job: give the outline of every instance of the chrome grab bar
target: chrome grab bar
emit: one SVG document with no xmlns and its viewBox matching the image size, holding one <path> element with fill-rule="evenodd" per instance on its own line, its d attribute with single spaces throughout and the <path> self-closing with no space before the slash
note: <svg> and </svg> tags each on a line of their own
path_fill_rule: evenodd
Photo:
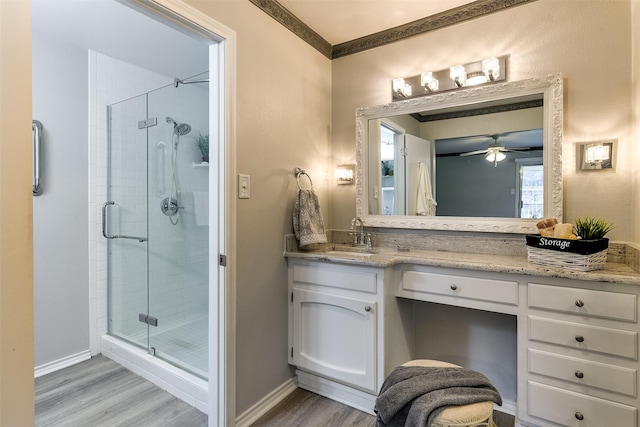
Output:
<svg viewBox="0 0 640 427">
<path fill-rule="evenodd" d="M 41 195 L 43 191 L 42 186 L 40 182 L 40 148 L 42 128 L 43 128 L 42 123 L 37 120 L 33 120 L 32 123 L 33 164 L 33 177 L 32 181 L 33 191 L 33 196 L 37 196 Z"/>
<path fill-rule="evenodd" d="M 104 203 L 102 207 L 102 233 L 105 238 L 110 239 L 130 239 L 137 240 L 140 242 L 146 242 L 148 239 L 145 237 L 138 237 L 122 235 L 108 235 L 106 228 L 106 219 L 107 207 L 110 205 L 115 205 L 115 201 L 109 201 Z"/>
</svg>

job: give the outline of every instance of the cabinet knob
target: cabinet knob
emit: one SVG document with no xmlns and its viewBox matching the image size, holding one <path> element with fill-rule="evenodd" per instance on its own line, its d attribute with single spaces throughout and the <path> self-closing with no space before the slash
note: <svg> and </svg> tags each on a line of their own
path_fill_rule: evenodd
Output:
<svg viewBox="0 0 640 427">
<path fill-rule="evenodd" d="M 583 372 L 582 372 L 578 370 L 578 371 L 575 372 L 575 376 L 580 379 L 584 378 L 584 376 Z"/>
<path fill-rule="evenodd" d="M 576 341 L 581 343 L 584 342 L 584 337 L 580 335 L 576 335 L 575 338 Z"/>
<path fill-rule="evenodd" d="M 450 284 L 450 289 L 454 291 L 457 290 L 457 285 L 453 284 L 451 286 Z"/>
<path fill-rule="evenodd" d="M 580 412 L 576 412 L 575 414 L 575 418 L 578 420 L 584 420 L 584 415 Z"/>
<path fill-rule="evenodd" d="M 584 302 L 581 300 L 576 300 L 575 303 L 576 306 L 582 308 L 580 307 L 584 307 Z"/>
<path fill-rule="evenodd" d="M 371 307 L 369 306 L 365 306 L 365 310 L 366 312 L 370 312 L 371 311 Z"/>
</svg>

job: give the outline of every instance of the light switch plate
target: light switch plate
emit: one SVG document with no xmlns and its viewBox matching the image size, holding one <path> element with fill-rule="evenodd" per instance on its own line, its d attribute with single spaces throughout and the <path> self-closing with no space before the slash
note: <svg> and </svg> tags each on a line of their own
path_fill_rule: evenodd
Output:
<svg viewBox="0 0 640 427">
<path fill-rule="evenodd" d="M 244 174 L 238 174 L 238 199 L 250 199 L 250 175 Z"/>
</svg>

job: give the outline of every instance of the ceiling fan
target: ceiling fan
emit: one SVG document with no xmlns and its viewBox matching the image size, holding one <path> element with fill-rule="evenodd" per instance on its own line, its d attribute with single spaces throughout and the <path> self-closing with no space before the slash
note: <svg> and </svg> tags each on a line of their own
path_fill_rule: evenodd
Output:
<svg viewBox="0 0 640 427">
<path fill-rule="evenodd" d="M 520 150 L 528 150 L 531 148 L 505 148 L 504 144 L 498 142 L 499 137 L 505 134 L 494 134 L 490 135 L 485 135 L 493 139 L 493 143 L 489 143 L 486 149 L 481 150 L 477 150 L 469 152 L 461 153 L 460 156 L 469 156 L 473 155 L 486 154 L 485 158 L 487 161 L 494 162 L 494 167 L 497 167 L 497 163 L 505 159 L 506 157 L 505 152 L 515 151 Z"/>
</svg>

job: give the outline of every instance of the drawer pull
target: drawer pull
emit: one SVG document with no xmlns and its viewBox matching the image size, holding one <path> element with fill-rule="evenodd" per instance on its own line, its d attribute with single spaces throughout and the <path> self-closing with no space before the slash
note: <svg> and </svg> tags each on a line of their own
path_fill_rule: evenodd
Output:
<svg viewBox="0 0 640 427">
<path fill-rule="evenodd" d="M 581 300 L 576 300 L 575 303 L 576 306 L 580 308 L 584 307 L 584 302 Z"/>
<path fill-rule="evenodd" d="M 580 412 L 576 412 L 575 414 L 575 418 L 578 420 L 584 420 L 584 415 Z"/>
<path fill-rule="evenodd" d="M 454 291 L 457 290 L 457 285 L 453 284 L 451 286 L 450 284 L 450 289 Z"/>
<path fill-rule="evenodd" d="M 578 370 L 578 371 L 575 372 L 575 376 L 580 379 L 584 378 L 584 376 L 583 372 L 582 372 Z"/>
<path fill-rule="evenodd" d="M 366 312 L 370 312 L 371 311 L 371 307 L 369 306 L 365 306 L 365 310 Z"/>
<path fill-rule="evenodd" d="M 584 337 L 580 335 L 576 335 L 575 338 L 576 341 L 580 343 L 584 342 Z"/>
</svg>

